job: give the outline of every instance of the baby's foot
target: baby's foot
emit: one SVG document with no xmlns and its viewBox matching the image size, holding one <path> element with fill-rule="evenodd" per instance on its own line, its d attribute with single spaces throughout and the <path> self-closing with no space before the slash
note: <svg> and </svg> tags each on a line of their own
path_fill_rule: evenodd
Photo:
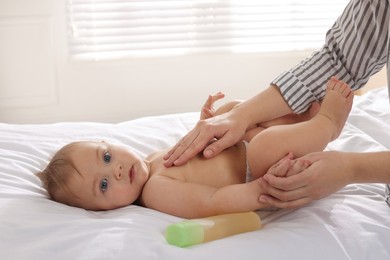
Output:
<svg viewBox="0 0 390 260">
<path fill-rule="evenodd" d="M 333 77 L 327 82 L 327 87 L 326 94 L 322 102 L 320 110 L 318 114 L 326 117 L 331 120 L 334 125 L 334 131 L 333 135 L 332 140 L 336 139 L 340 134 L 344 126 L 347 119 L 352 106 L 354 94 L 351 88 L 344 82 Z"/>
</svg>

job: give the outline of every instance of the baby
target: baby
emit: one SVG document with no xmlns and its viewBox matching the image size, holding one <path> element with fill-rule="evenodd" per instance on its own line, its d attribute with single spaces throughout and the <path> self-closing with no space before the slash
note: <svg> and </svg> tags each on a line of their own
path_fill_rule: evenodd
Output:
<svg viewBox="0 0 390 260">
<path fill-rule="evenodd" d="M 316 151 L 322 151 L 328 143 L 338 137 L 344 125 L 352 106 L 353 92 L 349 86 L 333 77 L 327 84 L 327 92 L 320 107 L 311 110 L 311 115 L 281 118 L 261 126 L 254 126 L 248 130 L 244 140 L 227 149 L 214 158 L 205 160 L 200 154 L 184 165 L 168 168 L 163 165 L 165 151 L 156 152 L 143 159 L 126 146 L 104 142 L 84 141 L 69 144 L 58 150 L 44 171 L 38 174 L 52 199 L 65 204 L 90 210 L 109 210 L 129 205 L 133 203 L 184 218 L 197 218 L 221 214 L 252 211 L 269 206 L 257 200 L 263 191 L 258 179 L 266 173 L 268 168 L 290 153 L 297 157 Z M 219 94 L 210 96 L 202 110 L 201 118 L 209 117 L 232 108 L 236 103 L 229 103 L 217 110 L 213 111 L 213 102 L 224 95 Z M 295 167 L 306 168 L 311 163 L 297 160 Z"/>
</svg>

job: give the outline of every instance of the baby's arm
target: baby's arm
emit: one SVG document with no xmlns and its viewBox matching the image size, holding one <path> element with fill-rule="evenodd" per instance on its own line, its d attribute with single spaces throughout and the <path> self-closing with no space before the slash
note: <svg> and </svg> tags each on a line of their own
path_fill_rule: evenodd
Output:
<svg viewBox="0 0 390 260">
<path fill-rule="evenodd" d="M 260 208 L 269 206 L 258 201 L 259 196 L 263 193 L 261 186 L 257 180 L 248 183 L 231 185 L 220 188 L 216 188 L 200 184 L 183 182 L 178 180 L 163 176 L 155 176 L 148 181 L 144 188 L 141 201 L 146 207 L 177 216 L 185 218 L 198 218 L 222 214 L 253 211 Z"/>
<path fill-rule="evenodd" d="M 204 119 L 210 118 L 215 116 L 226 112 L 231 110 L 237 103 L 235 102 L 229 102 L 221 106 L 220 108 L 216 109 L 214 107 L 214 103 L 218 100 L 224 98 L 225 96 L 223 93 L 219 92 L 217 94 L 213 95 L 209 95 L 204 105 L 202 106 L 200 118 L 201 120 Z"/>
</svg>

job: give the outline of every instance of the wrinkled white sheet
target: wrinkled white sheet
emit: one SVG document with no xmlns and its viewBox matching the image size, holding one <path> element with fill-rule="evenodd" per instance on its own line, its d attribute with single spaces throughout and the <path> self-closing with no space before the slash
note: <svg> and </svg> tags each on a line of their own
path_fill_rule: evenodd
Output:
<svg viewBox="0 0 390 260">
<path fill-rule="evenodd" d="M 116 210 L 104 212 L 92 212 L 59 204 L 47 199 L 47 195 L 34 173 L 44 168 L 54 151 L 69 142 L 82 139 L 116 141 L 126 143 L 143 155 L 172 145 L 193 126 L 198 117 L 198 112 L 143 118 L 117 124 L 87 123 L 64 123 L 41 125 L 22 125 L 0 124 L 0 259 L 211 259 L 373 259 L 377 260 L 390 259 L 390 209 L 384 201 L 384 184 L 370 184 L 350 185 L 326 198 L 296 210 L 281 210 L 273 212 L 259 212 L 265 225 L 261 230 L 238 235 L 184 249 L 175 247 L 167 244 L 164 237 L 164 230 L 167 225 L 182 219 L 137 206 L 130 206 Z M 354 107 L 347 124 L 340 138 L 329 145 L 327 149 L 351 151 L 374 151 L 390 149 L 390 111 L 387 90 L 383 88 L 355 98 Z"/>
</svg>

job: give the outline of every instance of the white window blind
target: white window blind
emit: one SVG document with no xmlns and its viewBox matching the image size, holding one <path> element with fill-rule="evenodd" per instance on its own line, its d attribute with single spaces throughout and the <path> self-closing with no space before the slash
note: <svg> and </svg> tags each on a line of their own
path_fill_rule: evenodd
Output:
<svg viewBox="0 0 390 260">
<path fill-rule="evenodd" d="M 134 56 L 166 55 L 213 51 L 246 52 L 260 52 L 298 50 L 316 48 L 320 47 L 324 41 L 326 32 L 341 13 L 349 0 L 274 0 L 270 1 L 260 0 L 201 0 L 197 1 L 185 0 L 178 1 L 148 0 L 68 0 L 67 4 L 69 52 L 74 57 L 90 59 L 116 58 Z"/>
</svg>

